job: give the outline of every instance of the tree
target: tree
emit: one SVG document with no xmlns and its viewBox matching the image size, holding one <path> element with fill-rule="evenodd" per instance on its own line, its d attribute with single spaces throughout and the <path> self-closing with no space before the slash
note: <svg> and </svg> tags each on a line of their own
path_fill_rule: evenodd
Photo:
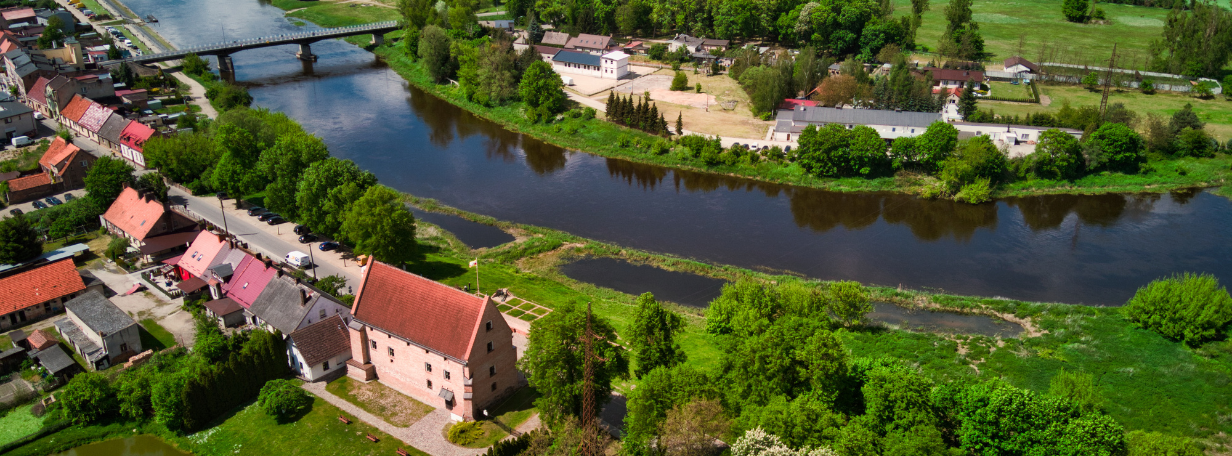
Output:
<svg viewBox="0 0 1232 456">
<path fill-rule="evenodd" d="M 119 48 L 113 43 L 107 43 L 106 56 L 108 60 L 117 60 L 122 58 L 122 54 Z M 126 67 L 126 64 L 122 64 L 121 67 Z"/>
<path fill-rule="evenodd" d="M 827 288 L 827 309 L 839 320 L 849 327 L 864 320 L 864 316 L 873 310 L 868 295 L 867 289 L 857 282 L 851 281 L 837 281 L 829 284 Z"/>
<path fill-rule="evenodd" d="M 905 431 L 918 426 L 935 426 L 936 420 L 932 407 L 931 391 L 934 383 L 917 372 L 899 366 L 875 368 L 868 372 L 861 390 L 864 397 L 866 422 L 872 431 L 882 434 L 892 431 Z"/>
<path fill-rule="evenodd" d="M 680 316 L 663 308 L 651 293 L 647 292 L 637 298 L 637 310 L 627 335 L 628 344 L 633 352 L 633 358 L 636 363 L 634 375 L 639 378 L 657 367 L 671 367 L 686 361 L 686 355 L 675 339 L 676 334 L 683 329 L 684 321 Z"/>
<path fill-rule="evenodd" d="M 1155 93 L 1155 88 L 1153 80 L 1149 79 L 1143 79 L 1139 84 L 1139 88 L 1142 93 L 1150 95 Z"/>
<path fill-rule="evenodd" d="M 475 67 L 475 74 L 478 81 L 477 85 L 472 96 L 473 101 L 489 106 L 500 105 L 516 97 L 519 80 L 518 62 L 518 55 L 508 43 L 492 43 L 479 46 Z"/>
<path fill-rule="evenodd" d="M 315 283 L 314 286 L 333 296 L 338 296 L 343 287 L 346 287 L 346 280 L 344 277 L 337 275 L 331 275 L 322 278 Z"/>
<path fill-rule="evenodd" d="M 988 136 L 981 135 L 971 138 L 960 143 L 954 154 L 942 163 L 940 172 L 938 177 L 954 192 L 965 186 L 973 184 L 982 179 L 992 183 L 998 183 L 1004 176 L 1008 163 L 1006 156 L 994 145 Z"/>
<path fill-rule="evenodd" d="M 434 24 L 439 22 L 439 17 L 434 6 L 435 2 L 431 0 L 398 0 L 396 6 L 399 12 L 403 17 L 407 24 L 408 28 L 419 30 L 430 24 Z"/>
<path fill-rule="evenodd" d="M 0 263 L 9 264 L 18 264 L 35 258 L 42 254 L 42 239 L 38 232 L 25 215 L 16 215 L 0 221 Z"/>
<path fill-rule="evenodd" d="M 1087 20 L 1088 11 L 1090 10 L 1090 0 L 1064 0 L 1062 6 L 1062 13 L 1066 20 L 1070 22 L 1076 22 L 1081 23 Z"/>
<path fill-rule="evenodd" d="M 519 95 L 527 107 L 527 115 L 531 120 L 547 122 L 554 115 L 563 111 L 566 98 L 560 77 L 546 62 L 536 61 L 525 71 L 519 86 Z"/>
<path fill-rule="evenodd" d="M 295 132 L 279 136 L 273 146 L 261 153 L 255 168 L 270 181 L 265 188 L 266 193 L 265 200 L 267 208 L 291 219 L 298 219 L 299 209 L 296 203 L 297 184 L 308 166 L 329 157 L 328 149 L 320 138 L 304 132 Z"/>
<path fill-rule="evenodd" d="M 1169 124 L 1173 134 L 1175 135 L 1180 133 L 1183 128 L 1190 128 L 1196 130 L 1200 130 L 1204 128 L 1204 124 L 1193 111 L 1192 104 L 1188 103 L 1173 115 Z"/>
<path fill-rule="evenodd" d="M 1168 278 L 1156 280 L 1138 290 L 1126 305 L 1124 311 L 1128 319 L 1140 327 L 1157 332 L 1170 339 L 1183 341 L 1189 346 L 1197 346 L 1207 341 L 1218 339 L 1232 321 L 1232 299 L 1226 289 L 1219 286 L 1218 280 L 1213 275 L 1185 273 Z"/>
<path fill-rule="evenodd" d="M 160 201 L 165 203 L 168 199 L 168 194 L 169 188 L 159 173 L 154 172 L 144 174 L 136 180 L 135 186 L 138 190 L 149 193 L 155 196 Z"/>
<path fill-rule="evenodd" d="M 853 76 L 846 75 L 826 77 L 821 83 L 816 98 L 824 106 L 835 106 L 850 105 L 854 104 L 854 100 L 859 94 L 860 90 L 860 86 Z"/>
<path fill-rule="evenodd" d="M 953 125 L 939 120 L 929 125 L 924 133 L 915 138 L 914 151 L 914 162 L 925 172 L 932 173 L 939 169 L 942 162 L 952 154 L 958 144 L 958 131 Z"/>
<path fill-rule="evenodd" d="M 1028 169 L 1038 177 L 1048 179 L 1073 179 L 1080 176 L 1084 165 L 1084 158 L 1082 152 L 1082 147 L 1073 135 L 1056 129 L 1049 129 L 1042 133 L 1033 153 L 1027 157 Z"/>
<path fill-rule="evenodd" d="M 1087 169 L 1093 171 L 1103 169 L 1125 172 L 1136 172 L 1140 163 L 1146 160 L 1143 151 L 1143 139 L 1135 132 L 1125 125 L 1116 123 L 1108 123 L 1099 127 L 1087 140 L 1089 147 L 1084 151 L 1087 155 Z"/>
<path fill-rule="evenodd" d="M 450 61 L 450 46 L 451 40 L 444 30 L 434 25 L 430 25 L 423 29 L 418 47 L 419 56 L 422 60 L 425 68 L 433 81 L 439 83 L 445 80 L 452 72 Z"/>
<path fill-rule="evenodd" d="M 777 319 L 763 332 L 729 340 L 733 346 L 724 354 L 721 365 L 726 384 L 727 404 L 736 410 L 764 405 L 777 396 L 792 398 L 808 393 L 831 400 L 837 396 L 840 382 L 847 369 L 847 355 L 840 341 L 819 321 L 793 316 Z"/>
<path fill-rule="evenodd" d="M 1213 2 L 1195 1 L 1187 4 L 1188 8 L 1177 8 L 1169 12 L 1161 39 L 1151 43 L 1152 58 L 1148 66 L 1150 70 L 1194 77 L 1204 76 L 1215 77 L 1228 62 L 1232 52 L 1232 12 Z"/>
<path fill-rule="evenodd" d="M 1091 71 L 1081 79 L 1081 82 L 1087 90 L 1092 91 L 1097 91 L 1099 87 L 1100 82 L 1100 78 L 1098 72 Z M 1071 1 L 1073 0 L 1066 0 Z"/>
<path fill-rule="evenodd" d="M 1186 127 L 1179 132 L 1176 136 L 1173 149 L 1176 154 L 1180 156 L 1203 157 L 1213 157 L 1216 150 L 1217 144 L 1205 131 Z"/>
<path fill-rule="evenodd" d="M 790 65 L 785 68 L 762 66 L 757 66 L 744 71 L 739 78 L 740 85 L 749 95 L 753 114 L 760 116 L 767 116 L 775 111 L 789 93 L 791 80 Z"/>
<path fill-rule="evenodd" d="M 108 246 L 104 253 L 106 257 L 114 261 L 126 254 L 128 249 L 131 245 L 129 239 L 125 237 L 115 237 L 108 244 Z"/>
<path fill-rule="evenodd" d="M 74 424 L 83 425 L 97 422 L 118 410 L 115 392 L 108 380 L 102 373 L 94 372 L 86 372 L 74 376 L 56 396 L 58 401 L 63 409 L 65 417 L 71 420 Z"/>
<path fill-rule="evenodd" d="M 59 16 L 52 16 L 47 19 L 47 24 L 37 41 L 39 49 L 46 50 L 55 48 L 65 41 L 66 35 L 65 30 L 66 26 Z"/>
<path fill-rule="evenodd" d="M 687 77 L 684 73 L 680 71 L 676 71 L 671 83 L 670 90 L 675 91 L 685 91 L 687 88 L 687 84 L 688 82 Z"/>
<path fill-rule="evenodd" d="M 338 233 L 345 217 L 349 215 L 352 204 L 362 196 L 369 187 L 375 185 L 378 179 L 371 173 L 361 170 L 351 160 L 341 160 L 331 157 L 313 163 L 307 167 L 299 181 L 296 196 L 296 204 L 299 209 L 302 222 L 315 232 L 331 236 Z"/>
<path fill-rule="evenodd" d="M 1148 432 L 1141 430 L 1135 430 L 1127 433 L 1129 456 L 1203 456 L 1203 452 L 1190 438 L 1166 435 L 1158 432 Z"/>
<path fill-rule="evenodd" d="M 223 124 L 215 134 L 214 139 L 222 154 L 214 169 L 210 182 L 215 190 L 224 191 L 237 198 L 260 191 L 266 184 L 266 175 L 257 170 L 257 164 L 265 144 L 261 143 L 249 131 L 234 124 Z"/>
<path fill-rule="evenodd" d="M 148 167 L 157 169 L 173 181 L 185 184 L 190 184 L 195 181 L 208 180 L 210 166 L 217 162 L 220 153 L 211 136 L 197 132 L 167 136 L 154 136 L 145 143 L 143 152 L 146 158 Z M 191 189 L 195 185 L 186 185 Z"/>
<path fill-rule="evenodd" d="M 641 377 L 637 387 L 630 392 L 627 403 L 628 411 L 623 422 L 628 433 L 625 443 L 632 448 L 645 448 L 659 433 L 661 423 L 665 420 L 669 411 L 675 407 L 694 400 L 705 399 L 717 399 L 721 396 L 716 389 L 713 381 L 705 373 L 687 365 L 679 364 L 671 368 L 659 367 Z"/>
<path fill-rule="evenodd" d="M 660 448 L 667 456 L 708 456 L 715 453 L 714 442 L 726 436 L 731 426 L 720 403 L 716 400 L 696 400 L 677 406 L 669 411 L 660 428 Z"/>
<path fill-rule="evenodd" d="M 969 79 L 966 84 L 962 93 L 958 101 L 958 113 L 966 120 L 978 110 L 976 95 L 975 93 L 976 87 L 974 80 Z"/>
<path fill-rule="evenodd" d="M 798 162 L 806 171 L 819 176 L 877 176 L 887 172 L 892 168 L 884 142 L 873 128 L 861 125 L 849 130 L 838 124 L 828 124 L 819 129 L 809 125 L 799 136 L 799 149 Z"/>
<path fill-rule="evenodd" d="M 381 261 L 397 265 L 410 261 L 413 257 L 416 250 L 415 231 L 415 219 L 403 202 L 399 193 L 385 186 L 375 185 L 369 187 L 362 197 L 355 201 L 341 227 L 341 235 L 355 244 L 355 253 L 370 255 Z"/>
<path fill-rule="evenodd" d="M 961 28 L 971 22 L 973 14 L 971 9 L 973 2 L 972 0 L 954 0 L 947 4 L 945 11 L 945 15 L 947 22 L 946 34 L 950 34 Z"/>
<path fill-rule="evenodd" d="M 257 403 L 267 415 L 275 417 L 279 422 L 284 422 L 289 418 L 293 417 L 311 407 L 313 400 L 305 391 L 290 380 L 282 379 L 270 380 L 261 388 Z"/>
<path fill-rule="evenodd" d="M 123 190 L 125 184 L 134 185 L 133 168 L 122 159 L 104 156 L 97 159 L 88 171 L 84 180 L 84 185 L 87 195 L 85 199 L 89 200 L 97 207 L 105 208 L 110 206 Z"/>
<path fill-rule="evenodd" d="M 678 117 L 676 121 L 675 130 L 677 135 L 683 135 L 682 111 L 678 113 Z"/>
<path fill-rule="evenodd" d="M 206 96 L 210 101 L 212 105 L 220 111 L 225 111 L 236 108 L 247 107 L 252 104 L 253 99 L 246 88 L 238 85 L 227 83 L 223 83 L 212 86 L 206 90 Z"/>
<path fill-rule="evenodd" d="M 582 395 L 584 355 L 583 350 L 586 324 L 588 312 L 569 302 L 532 323 L 526 352 L 518 362 L 520 371 L 526 372 L 529 384 L 542 395 L 534 403 L 549 423 L 559 423 L 569 416 L 579 416 L 582 411 Z M 629 363 L 623 349 L 610 343 L 617 340 L 614 328 L 604 317 L 592 316 L 590 326 L 595 337 L 592 347 L 594 356 L 592 389 L 596 403 L 595 414 L 609 398 L 614 380 L 628 378 Z"/>
<path fill-rule="evenodd" d="M 209 63 L 194 53 L 189 53 L 182 60 L 182 69 L 185 74 L 192 75 L 200 75 L 209 71 L 210 71 Z"/>
</svg>

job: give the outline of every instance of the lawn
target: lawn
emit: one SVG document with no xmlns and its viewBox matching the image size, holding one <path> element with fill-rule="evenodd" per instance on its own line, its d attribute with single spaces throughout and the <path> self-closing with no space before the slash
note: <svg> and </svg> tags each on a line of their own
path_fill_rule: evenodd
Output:
<svg viewBox="0 0 1232 456">
<path fill-rule="evenodd" d="M 143 348 L 158 351 L 176 345 L 177 341 L 172 334 L 152 319 L 145 319 L 140 321 L 141 330 L 141 340 Z"/>
<path fill-rule="evenodd" d="M 2 417 L 0 417 L 0 445 L 3 445 L 30 434 L 40 429 L 43 419 L 35 416 L 31 413 L 31 409 L 32 405 L 23 405 L 12 410 Z"/>
<path fill-rule="evenodd" d="M 1108 25 L 1090 25 L 1067 22 L 1063 19 L 1061 11 L 1062 0 L 1003 1 L 991 0 L 974 0 L 972 8 L 974 22 L 978 23 L 985 42 L 986 51 L 992 54 L 992 60 L 997 62 L 1017 54 L 1020 36 L 1024 38 L 1023 57 L 1036 62 L 1049 61 L 1064 63 L 1092 64 L 1109 59 L 1114 42 L 1118 45 L 1118 51 L 1123 67 L 1129 67 L 1136 62 L 1139 67 L 1144 65 L 1151 41 L 1160 39 L 1169 9 L 1102 3 L 1096 5 L 1104 10 L 1112 23 Z M 935 51 L 946 28 L 945 9 L 949 1 L 932 1 L 928 12 L 924 13 L 921 27 L 918 31 L 917 42 Z M 910 15 L 911 2 L 908 0 L 894 0 L 896 16 Z M 1060 49 L 1056 54 L 1041 59 L 1041 51 L 1046 46 Z"/>
<path fill-rule="evenodd" d="M 144 54 L 149 54 L 152 52 L 147 45 L 143 41 L 139 40 L 135 34 L 129 30 L 127 26 L 121 26 L 117 27 L 125 37 L 131 40 L 140 50 Z"/>
<path fill-rule="evenodd" d="M 0 335 L 0 351 L 4 351 L 12 347 L 12 342 L 10 337 L 6 334 L 4 335 Z"/>
<path fill-rule="evenodd" d="M 474 441 L 463 446 L 470 448 L 486 448 L 510 435 L 506 429 L 515 429 L 526 421 L 537 411 L 534 407 L 533 401 L 540 396 L 537 391 L 529 387 L 523 387 L 491 411 L 493 419 L 478 421 L 484 434 Z M 448 440 L 448 432 L 453 423 L 448 423 L 442 430 L 443 436 Z"/>
<path fill-rule="evenodd" d="M 276 0 L 274 5 L 290 12 L 286 16 L 305 20 L 326 28 L 360 25 L 368 23 L 401 19 L 399 13 L 393 8 L 350 3 L 339 3 L 323 1 Z"/>
<path fill-rule="evenodd" d="M 1169 116 L 1183 108 L 1184 104 L 1192 104 L 1194 110 L 1201 120 L 1208 123 L 1206 130 L 1222 141 L 1232 138 L 1232 102 L 1220 96 L 1205 100 L 1177 93 L 1161 92 L 1149 96 L 1139 91 L 1113 91 L 1109 97 L 1109 104 L 1122 103 L 1126 108 L 1143 116 L 1150 114 Z M 1099 106 L 1103 93 L 1089 91 L 1077 85 L 1046 83 L 1039 86 L 1041 95 L 1051 99 L 1050 105 L 1013 103 L 990 101 L 979 101 L 979 107 L 983 110 L 991 110 L 1002 115 L 1024 115 L 1028 113 L 1050 112 L 1055 113 L 1068 101 L 1071 106 Z"/>
<path fill-rule="evenodd" d="M 395 426 L 407 428 L 431 412 L 433 408 L 394 390 L 379 382 L 361 383 L 344 376 L 329 383 L 326 387 L 327 391 L 336 395 Z"/>
</svg>

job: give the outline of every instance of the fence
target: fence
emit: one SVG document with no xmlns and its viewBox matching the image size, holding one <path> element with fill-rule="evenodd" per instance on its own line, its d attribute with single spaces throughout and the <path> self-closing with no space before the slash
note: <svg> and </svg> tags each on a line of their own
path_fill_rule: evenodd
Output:
<svg viewBox="0 0 1232 456">
<path fill-rule="evenodd" d="M 1151 79 L 1155 90 L 1185 93 L 1193 90 L 1190 78 L 1180 75 L 1114 68 L 1110 71 L 1127 77 L 1120 81 L 1113 80 L 1120 87 L 1139 88 L 1141 80 Z M 1049 62 L 1040 64 L 1040 68 L 1048 68 L 1044 74 L 1039 75 L 1039 79 L 1061 82 L 1079 84 L 1084 76 L 1092 72 L 1099 74 L 1101 84 L 1105 83 L 1107 68 L 1081 65 L 1056 63 Z M 1207 78 L 1197 78 L 1198 81 L 1209 82 L 1212 86 L 1212 94 L 1217 95 L 1222 94 L 1222 86 L 1218 81 Z"/>
<path fill-rule="evenodd" d="M 170 299 L 174 299 L 183 295 L 182 291 L 178 289 L 167 290 L 157 284 L 158 281 L 153 278 L 154 270 L 152 269 L 139 273 L 142 278 L 148 285 L 162 293 Z"/>
</svg>

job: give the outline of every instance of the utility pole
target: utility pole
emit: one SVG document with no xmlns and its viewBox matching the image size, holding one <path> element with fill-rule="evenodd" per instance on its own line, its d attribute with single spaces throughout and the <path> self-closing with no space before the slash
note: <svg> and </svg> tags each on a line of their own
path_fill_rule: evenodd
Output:
<svg viewBox="0 0 1232 456">
<path fill-rule="evenodd" d="M 1106 120 L 1107 106 L 1113 74 L 1116 63 L 1116 53 L 1117 43 L 1114 43 L 1114 47 L 1108 65 L 1105 75 L 1105 79 L 1100 107 L 1100 111 L 1101 121 Z"/>
<path fill-rule="evenodd" d="M 581 456 L 595 456 L 597 452 L 595 438 L 593 382 L 593 341 L 594 337 L 591 326 L 592 313 L 590 301 L 587 305 L 586 324 L 584 339 L 584 378 L 582 404 L 582 425 L 583 439 Z"/>
</svg>

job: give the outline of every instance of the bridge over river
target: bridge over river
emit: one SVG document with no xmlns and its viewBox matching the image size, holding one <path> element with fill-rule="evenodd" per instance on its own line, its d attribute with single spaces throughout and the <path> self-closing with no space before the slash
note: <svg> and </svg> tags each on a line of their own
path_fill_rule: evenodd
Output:
<svg viewBox="0 0 1232 456">
<path fill-rule="evenodd" d="M 397 21 L 387 21 L 362 25 L 323 29 L 307 32 L 277 35 L 196 46 L 165 52 L 137 56 L 103 62 L 103 65 L 113 64 L 121 62 L 130 62 L 146 64 L 181 59 L 189 54 L 217 56 L 221 74 L 235 74 L 231 54 L 244 50 L 292 44 L 301 46 L 296 56 L 302 60 L 312 61 L 317 57 L 311 53 L 311 44 L 318 41 L 343 37 L 369 34 L 373 34 L 373 44 L 383 44 L 384 34 L 400 29 L 402 25 Z"/>
</svg>

